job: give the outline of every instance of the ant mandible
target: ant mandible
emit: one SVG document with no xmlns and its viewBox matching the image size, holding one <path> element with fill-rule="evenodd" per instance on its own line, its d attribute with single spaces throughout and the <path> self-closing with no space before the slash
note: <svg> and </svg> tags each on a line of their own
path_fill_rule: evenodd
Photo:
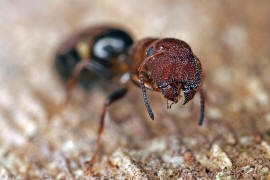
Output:
<svg viewBox="0 0 270 180">
<path fill-rule="evenodd" d="M 133 44 L 133 40 L 127 31 L 116 26 L 106 25 L 89 28 L 72 37 L 62 44 L 56 54 L 55 63 L 56 68 L 67 85 L 67 94 L 65 103 L 56 108 L 53 114 L 58 113 L 67 105 L 70 99 L 71 93 L 77 82 L 87 89 L 91 89 L 92 85 L 98 80 L 103 79 L 110 81 L 115 78 L 120 80 L 121 88 L 115 91 L 108 96 L 105 101 L 102 109 L 98 131 L 97 144 L 97 148 L 89 164 L 92 166 L 100 149 L 100 141 L 104 126 L 104 119 L 108 107 L 115 102 L 125 96 L 128 91 L 128 82 L 129 80 L 142 89 L 143 99 L 150 118 L 154 121 L 154 115 L 148 101 L 146 89 L 154 91 L 161 92 L 166 99 L 174 103 L 178 103 L 182 89 L 184 96 L 184 104 L 188 103 L 195 95 L 198 90 L 200 93 L 201 110 L 199 120 L 199 125 L 202 125 L 204 117 L 204 94 L 202 88 L 202 69 L 200 61 L 193 53 L 190 47 L 186 42 L 173 38 L 145 38 Z"/>
</svg>

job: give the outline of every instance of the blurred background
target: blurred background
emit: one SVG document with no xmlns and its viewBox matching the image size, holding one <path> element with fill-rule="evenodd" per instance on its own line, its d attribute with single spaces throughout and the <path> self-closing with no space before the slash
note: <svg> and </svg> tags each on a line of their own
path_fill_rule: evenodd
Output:
<svg viewBox="0 0 270 180">
<path fill-rule="evenodd" d="M 48 114 L 65 98 L 65 89 L 53 66 L 54 55 L 60 43 L 68 37 L 84 28 L 98 24 L 111 23 L 119 24 L 129 29 L 137 40 L 146 37 L 173 37 L 187 41 L 201 61 L 205 76 L 204 87 L 206 94 L 206 117 L 203 127 L 196 125 L 199 114 L 199 95 L 188 105 L 177 104 L 167 111 L 165 99 L 158 93 L 148 93 L 156 119 L 152 122 L 146 114 L 140 89 L 134 86 L 126 97 L 109 109 L 102 141 L 102 150 L 91 178 L 102 179 L 175 179 L 180 178 L 193 179 L 198 177 L 208 179 L 268 179 L 270 166 L 270 104 L 269 100 L 270 80 L 270 4 L 269 0 L 253 1 L 195 1 L 163 0 L 159 1 L 105 0 L 94 1 L 90 0 L 15 1 L 0 1 L 0 153 L 0 177 L 8 179 L 16 177 L 20 179 L 79 179 L 84 177 L 84 162 L 90 159 L 96 147 L 95 143 L 97 127 L 103 101 L 109 93 L 96 87 L 89 93 L 77 87 L 68 108 L 49 121 Z"/>
</svg>

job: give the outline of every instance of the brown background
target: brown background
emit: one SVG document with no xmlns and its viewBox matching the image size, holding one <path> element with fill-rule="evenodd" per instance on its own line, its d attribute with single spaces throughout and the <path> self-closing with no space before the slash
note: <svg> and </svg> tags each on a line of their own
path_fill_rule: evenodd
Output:
<svg viewBox="0 0 270 180">
<path fill-rule="evenodd" d="M 13 1 L 0 1 L 0 150 L 0 177 L 30 179 L 79 179 L 83 177 L 84 162 L 90 158 L 95 148 L 95 137 L 102 103 L 108 93 L 96 88 L 90 93 L 86 93 L 79 88 L 75 90 L 71 103 L 65 111 L 49 121 L 47 117 L 49 112 L 64 99 L 65 91 L 63 85 L 54 71 L 52 63 L 55 50 L 64 39 L 83 28 L 96 24 L 109 23 L 116 23 L 129 28 L 137 39 L 149 36 L 160 37 L 174 37 L 184 40 L 190 44 L 195 54 L 200 58 L 205 74 L 204 87 L 207 93 L 206 118 L 203 126 L 198 128 L 197 121 L 199 114 L 199 99 L 198 94 L 192 102 L 185 106 L 178 104 L 173 106 L 171 110 L 166 110 L 166 100 L 156 93 L 151 93 L 150 100 L 156 118 L 154 122 L 148 118 L 144 107 L 140 89 L 133 86 L 127 97 L 111 108 L 108 113 L 103 141 L 103 148 L 98 162 L 95 166 L 95 177 L 105 179 L 157 179 L 161 178 L 168 179 L 203 177 L 207 179 L 221 178 L 234 179 L 270 178 L 268 174 L 270 166 L 270 113 L 269 109 L 270 71 L 270 4 L 268 0 L 254 1 L 190 1 L 164 0 L 160 1 L 150 0 L 119 0 L 115 1 L 109 0 L 79 0 L 75 1 L 69 0 L 23 1 L 15 0 Z"/>
</svg>

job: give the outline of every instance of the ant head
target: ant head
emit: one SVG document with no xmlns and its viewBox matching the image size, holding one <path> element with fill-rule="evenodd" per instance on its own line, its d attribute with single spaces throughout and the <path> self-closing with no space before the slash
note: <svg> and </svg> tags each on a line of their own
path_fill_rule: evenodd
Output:
<svg viewBox="0 0 270 180">
<path fill-rule="evenodd" d="M 180 94 L 181 90 L 183 90 L 185 101 L 184 99 L 184 104 L 188 103 L 194 96 L 201 82 L 201 66 L 199 60 L 194 56 L 190 47 L 186 42 L 179 40 L 171 38 L 167 38 L 153 41 L 146 49 L 146 58 L 148 58 L 147 67 L 148 73 L 162 93 L 165 98 L 177 104 Z"/>
<path fill-rule="evenodd" d="M 150 89 L 161 92 L 164 97 L 172 102 L 177 103 L 180 96 L 181 89 L 184 94 L 184 104 L 188 103 L 195 95 L 198 90 L 198 88 L 201 84 L 202 74 L 202 70 L 201 65 L 199 60 L 193 53 L 189 45 L 185 42 L 177 39 L 171 38 L 165 38 L 163 39 L 150 39 L 144 40 L 134 46 L 136 51 L 138 52 L 132 55 L 141 63 L 137 71 L 140 85 L 142 90 L 145 105 L 151 119 L 154 119 L 154 115 L 149 105 L 146 93 L 146 89 L 145 84 L 150 85 Z M 201 126 L 203 121 L 204 115 L 204 98 L 202 90 L 200 91 L 201 97 L 201 113 L 199 123 Z M 143 59 L 143 61 L 139 60 Z"/>
</svg>

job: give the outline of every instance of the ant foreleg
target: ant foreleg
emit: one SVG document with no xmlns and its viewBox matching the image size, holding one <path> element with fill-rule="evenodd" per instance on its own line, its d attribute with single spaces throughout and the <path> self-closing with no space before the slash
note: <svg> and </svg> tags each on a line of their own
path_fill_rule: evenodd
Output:
<svg viewBox="0 0 270 180">
<path fill-rule="evenodd" d="M 96 139 L 97 148 L 92 158 L 89 162 L 85 162 L 89 165 L 89 168 L 91 168 L 95 162 L 97 156 L 100 150 L 101 144 L 101 136 L 104 128 L 104 124 L 106 112 L 108 107 L 115 102 L 120 99 L 124 97 L 126 94 L 128 90 L 128 87 L 126 86 L 124 87 L 119 89 L 115 91 L 107 97 L 104 103 L 102 110 L 99 124 L 97 140 Z"/>
</svg>

